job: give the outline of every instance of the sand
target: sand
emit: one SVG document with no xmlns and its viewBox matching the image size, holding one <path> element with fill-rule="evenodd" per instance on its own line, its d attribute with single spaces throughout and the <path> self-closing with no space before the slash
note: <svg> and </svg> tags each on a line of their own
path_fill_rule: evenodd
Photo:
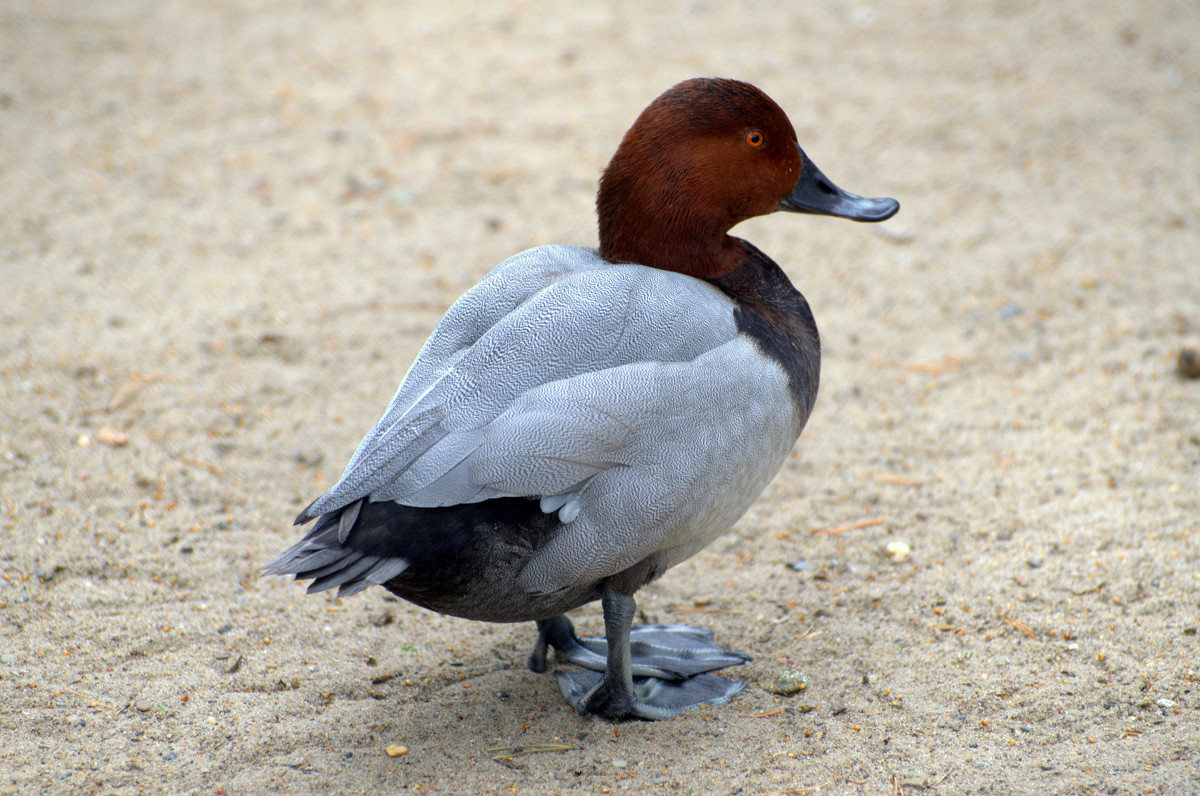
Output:
<svg viewBox="0 0 1200 796">
<path fill-rule="evenodd" d="M 1189 0 L 1154 3 L 765 3 L 157 2 L 49 0 L 0 8 L 0 564 L 0 790 L 5 792 L 380 793 L 1185 793 L 1200 793 L 1200 383 L 1175 372 L 1178 351 L 1200 341 L 1200 6 Z M 752 684 L 735 702 L 655 724 L 580 718 L 561 702 L 553 678 L 526 670 L 532 625 L 485 625 L 433 615 L 376 590 L 342 602 L 257 570 L 299 535 L 290 518 L 334 481 L 445 308 L 498 261 L 538 243 L 593 244 L 596 177 L 640 108 L 675 81 L 702 74 L 754 81 L 789 111 L 808 154 L 846 190 L 899 198 L 901 214 L 880 227 L 788 214 L 753 220 L 737 230 L 782 264 L 814 307 L 825 344 L 821 396 L 808 428 L 779 476 L 730 534 L 640 593 L 645 620 L 695 623 L 755 660 L 737 672 Z M 769 690 L 787 672 L 808 687 L 788 697 Z M 595 606 L 575 613 L 585 631 L 602 628 Z"/>
</svg>

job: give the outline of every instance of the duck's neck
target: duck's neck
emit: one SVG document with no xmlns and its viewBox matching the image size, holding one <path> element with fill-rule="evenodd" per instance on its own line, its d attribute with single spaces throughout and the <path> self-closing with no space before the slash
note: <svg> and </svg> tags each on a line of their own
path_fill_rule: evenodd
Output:
<svg viewBox="0 0 1200 796">
<path fill-rule="evenodd" d="M 611 262 L 639 264 L 670 271 L 674 271 L 698 278 L 710 280 L 738 269 L 748 255 L 745 242 L 723 233 L 718 236 L 685 234 L 653 237 L 638 235 L 636 229 L 631 233 L 613 232 L 601 235 L 600 255 Z"/>
<path fill-rule="evenodd" d="M 736 269 L 747 257 L 745 243 L 726 234 L 741 218 L 733 216 L 711 195 L 703 191 L 691 192 L 683 202 L 672 181 L 652 179 L 662 170 L 652 167 L 657 160 L 624 143 L 601 178 L 597 201 L 599 227 L 600 255 L 611 262 L 636 263 L 708 280 Z"/>
<path fill-rule="evenodd" d="M 740 332 L 752 338 L 764 354 L 778 361 L 788 375 L 790 388 L 802 425 L 811 411 L 818 392 L 820 364 L 820 340 L 815 320 L 807 301 L 795 288 L 779 266 L 750 243 L 734 238 L 743 247 L 744 255 L 738 267 L 707 280 L 731 297 L 738 307 L 737 323 Z"/>
</svg>

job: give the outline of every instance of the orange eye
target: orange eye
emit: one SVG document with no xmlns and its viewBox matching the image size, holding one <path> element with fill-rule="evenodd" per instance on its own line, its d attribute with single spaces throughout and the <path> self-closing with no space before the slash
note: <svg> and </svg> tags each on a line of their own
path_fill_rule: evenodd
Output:
<svg viewBox="0 0 1200 796">
<path fill-rule="evenodd" d="M 760 131 L 754 130 L 747 134 L 745 139 L 747 144 L 755 148 L 761 147 L 765 140 L 763 135 Z"/>
</svg>

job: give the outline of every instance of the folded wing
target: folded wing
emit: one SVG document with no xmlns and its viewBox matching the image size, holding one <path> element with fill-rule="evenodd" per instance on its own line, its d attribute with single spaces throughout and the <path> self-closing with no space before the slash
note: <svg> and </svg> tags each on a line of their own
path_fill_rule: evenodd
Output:
<svg viewBox="0 0 1200 796">
<path fill-rule="evenodd" d="M 579 509 L 574 497 L 594 476 L 621 463 L 649 419 L 622 411 L 621 406 L 645 403 L 626 391 L 643 389 L 644 377 L 630 378 L 628 367 L 689 362 L 733 340 L 737 333 L 731 300 L 711 285 L 682 275 L 633 265 L 611 265 L 589 249 L 556 246 L 534 249 L 507 260 L 451 307 L 410 369 L 384 415 L 363 440 L 339 482 L 301 515 L 301 521 L 334 511 L 365 497 L 422 507 L 447 506 L 505 496 L 541 497 L 544 508 L 569 521 Z"/>
</svg>

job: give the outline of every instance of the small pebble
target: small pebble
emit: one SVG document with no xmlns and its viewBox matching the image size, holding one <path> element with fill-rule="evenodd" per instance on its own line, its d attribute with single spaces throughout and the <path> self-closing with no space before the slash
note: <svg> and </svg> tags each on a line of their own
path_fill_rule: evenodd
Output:
<svg viewBox="0 0 1200 796">
<path fill-rule="evenodd" d="M 713 599 L 709 596 L 699 596 L 694 598 L 693 602 L 695 607 L 702 607 L 710 605 Z"/>
<path fill-rule="evenodd" d="M 618 768 L 623 768 L 627 767 L 628 763 L 625 759 L 613 759 L 611 762 L 613 767 Z"/>
<path fill-rule="evenodd" d="M 1156 705 L 1161 708 L 1172 708 L 1176 705 L 1175 701 L 1165 698 L 1161 698 L 1156 701 Z"/>
<path fill-rule="evenodd" d="M 316 449 L 294 449 L 292 452 L 292 460 L 304 467 L 315 467 L 321 464 L 324 458 L 324 454 Z"/>
<path fill-rule="evenodd" d="M 1196 379 L 1200 378 L 1200 349 L 1193 347 L 1186 347 L 1181 349 L 1178 355 L 1176 366 L 1179 373 L 1184 377 L 1188 379 Z"/>
<path fill-rule="evenodd" d="M 889 559 L 897 564 L 908 560 L 911 556 L 911 548 L 909 544 L 900 540 L 894 540 L 888 542 L 885 546 L 885 552 Z"/>
<path fill-rule="evenodd" d="M 113 447 L 122 447 L 128 443 L 128 435 L 117 430 L 105 427 L 100 429 L 97 433 L 97 440 L 103 444 Z"/>
<path fill-rule="evenodd" d="M 807 688 L 808 684 L 808 678 L 806 674 L 795 670 L 783 670 L 773 680 L 763 684 L 764 690 L 782 696 L 791 696 Z"/>
<path fill-rule="evenodd" d="M 385 749 L 388 756 L 393 758 L 402 756 L 408 753 L 409 750 L 407 746 L 401 745 L 390 745 Z"/>
</svg>

